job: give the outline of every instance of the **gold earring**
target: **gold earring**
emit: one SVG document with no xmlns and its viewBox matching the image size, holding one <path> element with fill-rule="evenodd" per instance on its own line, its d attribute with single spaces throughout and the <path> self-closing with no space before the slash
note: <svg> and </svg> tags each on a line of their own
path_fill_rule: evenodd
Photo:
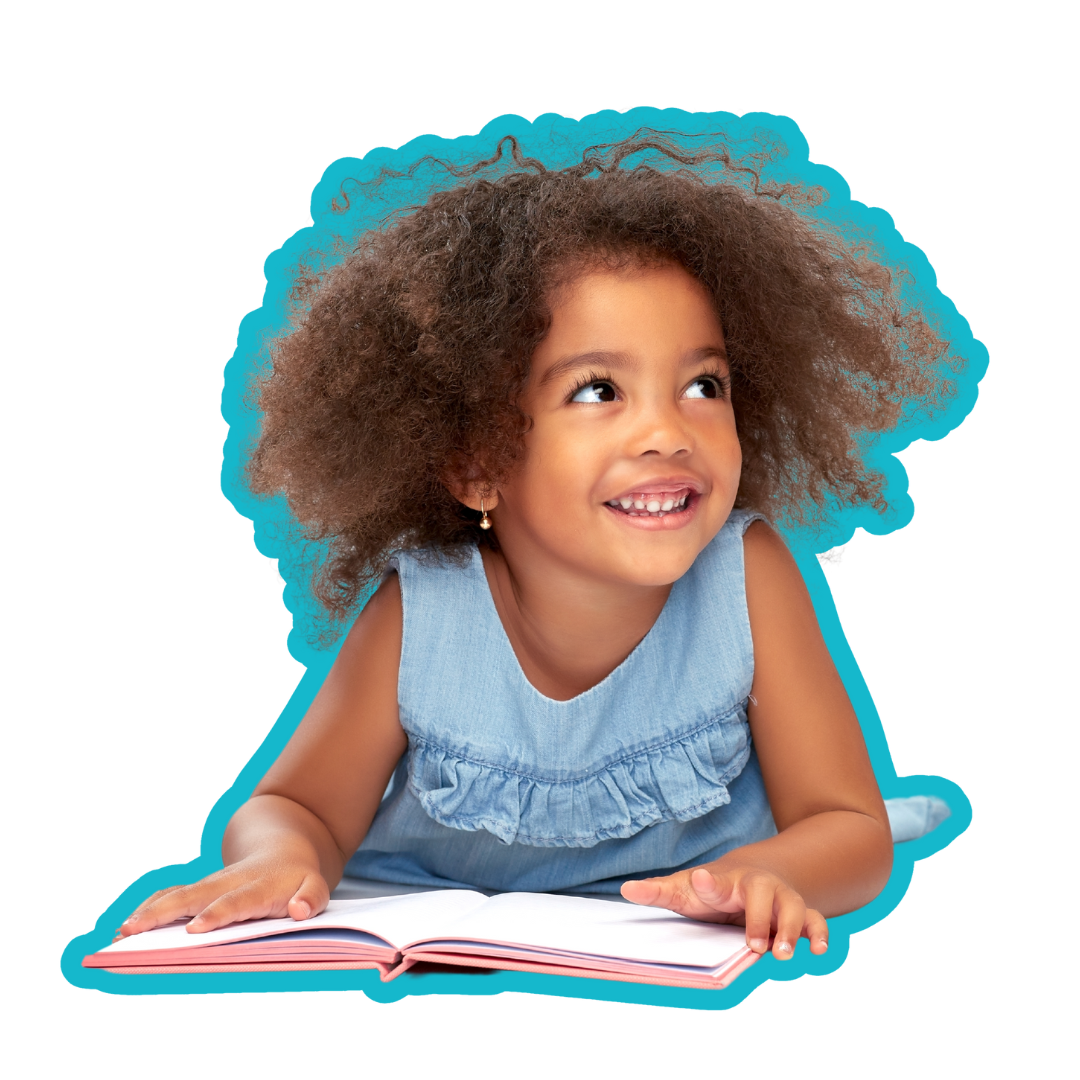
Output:
<svg viewBox="0 0 1080 1080">
<path fill-rule="evenodd" d="M 479 527 L 483 530 L 488 530 L 493 526 L 484 507 L 484 501 L 482 496 L 481 501 L 481 505 L 480 509 L 482 514 L 482 517 L 479 523 Z"/>
</svg>

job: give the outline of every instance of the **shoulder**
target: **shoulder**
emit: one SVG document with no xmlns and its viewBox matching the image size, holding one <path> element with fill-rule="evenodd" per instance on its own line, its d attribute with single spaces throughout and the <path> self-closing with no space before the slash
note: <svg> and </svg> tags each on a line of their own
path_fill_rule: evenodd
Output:
<svg viewBox="0 0 1080 1080">
<path fill-rule="evenodd" d="M 783 543 L 776 531 L 763 518 L 757 518 L 749 521 L 743 532 L 744 543 L 747 547 L 773 541 Z"/>
<path fill-rule="evenodd" d="M 400 656 L 403 627 L 403 607 L 400 583 L 397 572 L 390 572 L 369 599 L 348 633 L 339 655 L 339 662 L 356 662 L 366 668 L 374 664 L 378 668 L 390 662 L 390 670 L 396 672 Z"/>
<path fill-rule="evenodd" d="M 769 638 L 778 635 L 785 637 L 793 631 L 817 635 L 816 617 L 810 597 L 795 559 L 778 533 L 763 520 L 754 520 L 743 536 L 746 600 L 756 650 Z"/>
<path fill-rule="evenodd" d="M 388 575 L 367 602 L 347 634 L 308 715 L 333 726 L 339 723 L 353 723 L 359 717 L 364 717 L 362 726 L 397 731 L 397 685 L 402 643 L 403 616 L 400 591 L 395 575 Z"/>
<path fill-rule="evenodd" d="M 403 616 L 400 590 L 396 575 L 389 574 L 369 599 L 349 631 L 305 721 L 330 731 L 341 727 L 362 729 L 380 738 L 380 731 L 390 741 L 402 738 L 397 705 L 398 671 L 401 657 Z"/>
<path fill-rule="evenodd" d="M 808 590 L 794 557 L 778 533 L 763 521 L 751 524 L 743 538 L 743 557 L 746 587 L 746 609 L 754 645 L 754 662 L 759 675 L 776 663 L 783 670 L 797 658 L 811 664 L 824 663 L 832 667 Z"/>
</svg>

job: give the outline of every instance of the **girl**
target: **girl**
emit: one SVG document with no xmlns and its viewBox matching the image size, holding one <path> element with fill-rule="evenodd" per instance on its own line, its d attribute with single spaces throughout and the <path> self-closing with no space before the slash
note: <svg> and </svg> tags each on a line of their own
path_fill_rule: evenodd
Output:
<svg viewBox="0 0 1080 1080">
<path fill-rule="evenodd" d="M 949 390 L 938 365 L 945 348 L 917 311 L 902 309 L 887 270 L 790 209 L 806 192 L 710 182 L 703 169 L 733 165 L 724 150 L 689 152 L 658 136 L 639 136 L 556 172 L 512 148 L 516 168 L 496 179 L 477 178 L 501 156 L 456 172 L 469 181 L 363 239 L 355 253 L 326 277 L 299 326 L 279 343 L 259 400 L 265 418 L 249 470 L 255 492 L 284 493 L 299 521 L 331 550 L 314 589 L 335 617 L 350 615 L 373 584 L 382 581 L 353 624 L 327 679 L 291 742 L 225 831 L 223 871 L 149 898 L 121 927 L 126 936 L 190 915 L 192 934 L 244 919 L 288 915 L 301 921 L 322 910 L 342 874 L 430 887 L 606 892 L 701 919 L 745 924 L 749 947 L 787 960 L 802 935 L 816 954 L 827 949 L 827 917 L 867 904 L 887 882 L 893 853 L 889 825 L 853 710 L 830 659 L 795 563 L 768 520 L 803 520 L 830 503 L 883 505 L 882 480 L 867 467 L 858 435 L 894 426 L 907 403 L 931 401 Z M 628 155 L 656 149 L 684 169 L 623 168 Z"/>
</svg>

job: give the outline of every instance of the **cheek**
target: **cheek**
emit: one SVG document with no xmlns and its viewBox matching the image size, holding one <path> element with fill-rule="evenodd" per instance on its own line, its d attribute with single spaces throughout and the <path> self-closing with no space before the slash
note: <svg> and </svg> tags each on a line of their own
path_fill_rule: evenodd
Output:
<svg viewBox="0 0 1080 1080">
<path fill-rule="evenodd" d="M 734 413 L 732 410 L 726 417 L 722 427 L 721 440 L 726 453 L 730 460 L 740 466 L 742 461 L 742 451 L 737 429 Z"/>
<path fill-rule="evenodd" d="M 592 433 L 590 438 L 585 438 L 570 425 L 561 428 L 537 432 L 535 437 L 527 442 L 525 463 L 521 473 L 522 487 L 529 490 L 533 498 L 544 500 L 553 499 L 559 500 L 571 492 L 579 495 L 590 490 L 602 470 L 603 448 Z"/>
</svg>

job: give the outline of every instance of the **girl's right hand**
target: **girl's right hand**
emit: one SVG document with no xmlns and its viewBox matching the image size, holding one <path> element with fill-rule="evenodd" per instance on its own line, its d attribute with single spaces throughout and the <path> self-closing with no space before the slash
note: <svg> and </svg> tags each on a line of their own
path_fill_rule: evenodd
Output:
<svg viewBox="0 0 1080 1080">
<path fill-rule="evenodd" d="M 325 910 L 331 891 L 319 870 L 309 865 L 293 864 L 259 854 L 238 861 L 192 885 L 170 887 L 153 894 L 120 926 L 119 936 L 125 937 L 190 917 L 186 930 L 190 933 L 203 933 L 229 924 L 253 919 L 290 917 L 300 922 Z"/>
</svg>

